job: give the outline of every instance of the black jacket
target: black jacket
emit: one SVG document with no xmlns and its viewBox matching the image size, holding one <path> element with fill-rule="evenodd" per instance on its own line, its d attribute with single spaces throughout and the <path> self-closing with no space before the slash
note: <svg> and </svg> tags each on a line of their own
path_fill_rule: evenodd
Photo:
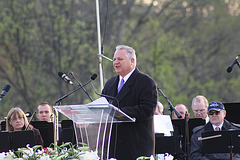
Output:
<svg viewBox="0 0 240 160">
<path fill-rule="evenodd" d="M 43 147 L 44 143 L 42 137 L 39 130 L 35 128 L 32 129 L 34 132 L 35 141 L 36 145 L 42 145 Z"/>
<path fill-rule="evenodd" d="M 155 138 L 153 124 L 153 115 L 157 102 L 157 92 L 155 82 L 147 75 L 142 73 L 136 68 L 135 70 L 124 85 L 117 95 L 117 89 L 119 80 L 119 76 L 117 75 L 108 80 L 101 94 L 103 94 L 115 97 L 119 102 L 119 108 L 124 112 L 131 117 L 136 118 L 136 122 L 132 123 L 120 123 L 114 126 L 112 130 L 111 142 L 110 153 L 110 158 L 116 158 L 119 160 L 134 160 L 138 157 L 143 156 L 150 156 L 154 154 L 155 142 Z M 113 101 L 113 105 L 118 107 L 116 101 Z"/>
</svg>

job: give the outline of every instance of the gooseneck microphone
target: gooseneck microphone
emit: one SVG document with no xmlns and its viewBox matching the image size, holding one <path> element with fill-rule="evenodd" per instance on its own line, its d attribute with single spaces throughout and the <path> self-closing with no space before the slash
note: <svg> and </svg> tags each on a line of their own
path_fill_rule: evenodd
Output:
<svg viewBox="0 0 240 160">
<path fill-rule="evenodd" d="M 233 70 L 232 69 L 236 63 L 240 68 L 240 65 L 238 61 L 240 54 L 237 56 L 236 57 L 232 63 L 227 69 L 228 74 L 229 73 Z"/>
<path fill-rule="evenodd" d="M 97 78 L 97 74 L 96 73 L 92 75 L 90 80 L 80 87 L 77 88 L 71 92 L 63 96 L 56 101 L 55 104 L 59 103 L 64 99 L 70 95 L 74 93 L 80 89 L 81 89 L 90 83 L 91 81 L 96 79 Z"/>
<path fill-rule="evenodd" d="M 12 87 L 8 84 L 6 85 L 5 86 L 2 91 L 0 97 L 0 102 L 2 99 L 7 93 L 10 89 Z"/>
<path fill-rule="evenodd" d="M 115 100 L 117 102 L 117 106 L 115 107 L 119 108 L 119 102 L 115 97 L 107 95 L 97 93 L 97 92 L 93 84 L 91 82 L 92 88 L 93 88 L 95 93 L 100 96 L 103 97 L 113 100 Z M 111 103 L 110 102 L 110 104 L 111 104 Z"/>
<path fill-rule="evenodd" d="M 65 81 L 66 82 L 70 84 L 72 84 L 76 87 L 82 87 L 82 89 L 91 101 L 93 101 L 93 99 L 92 98 L 86 90 L 84 86 L 83 88 L 82 85 L 77 79 L 71 71 L 69 74 L 70 75 L 71 75 L 78 84 L 79 85 L 75 85 L 71 80 L 72 79 L 68 77 L 67 74 L 63 74 L 62 72 L 58 72 L 59 77 Z"/>
<path fill-rule="evenodd" d="M 67 74 L 60 72 L 58 72 L 58 76 L 66 82 L 72 85 L 76 86 L 67 75 Z"/>
</svg>

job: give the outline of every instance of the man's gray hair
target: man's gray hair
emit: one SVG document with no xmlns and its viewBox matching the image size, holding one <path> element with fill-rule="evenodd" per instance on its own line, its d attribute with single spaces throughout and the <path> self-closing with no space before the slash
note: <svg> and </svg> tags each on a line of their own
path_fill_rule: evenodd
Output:
<svg viewBox="0 0 240 160">
<path fill-rule="evenodd" d="M 124 45 L 119 45 L 116 47 L 116 51 L 123 49 L 125 49 L 127 52 L 126 56 L 128 56 L 126 57 L 130 59 L 133 58 L 135 59 L 135 63 L 136 65 L 136 60 L 137 62 L 135 51 L 132 47 Z"/>
<path fill-rule="evenodd" d="M 192 101 L 192 107 L 193 109 L 193 105 L 196 103 L 200 103 L 201 100 L 203 100 L 205 105 L 205 109 L 206 107 L 207 109 L 209 104 L 208 101 L 204 96 L 200 95 L 196 96 Z"/>
</svg>

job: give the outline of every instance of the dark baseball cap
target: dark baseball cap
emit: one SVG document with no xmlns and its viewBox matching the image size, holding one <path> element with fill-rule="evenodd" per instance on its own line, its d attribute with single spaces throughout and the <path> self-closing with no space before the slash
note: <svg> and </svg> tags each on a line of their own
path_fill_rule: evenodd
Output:
<svg viewBox="0 0 240 160">
<path fill-rule="evenodd" d="M 223 104 L 220 102 L 211 102 L 208 107 L 208 112 L 212 110 L 219 111 L 224 110 L 225 109 Z"/>
</svg>

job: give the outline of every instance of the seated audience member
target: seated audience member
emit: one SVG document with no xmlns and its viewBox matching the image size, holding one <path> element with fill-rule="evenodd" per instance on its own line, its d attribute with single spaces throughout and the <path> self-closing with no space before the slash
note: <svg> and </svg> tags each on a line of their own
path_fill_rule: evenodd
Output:
<svg viewBox="0 0 240 160">
<path fill-rule="evenodd" d="M 208 131 L 230 130 L 239 130 L 240 128 L 232 124 L 226 120 L 225 121 L 226 111 L 224 105 L 220 102 L 211 102 L 208 107 L 208 113 L 210 121 L 206 124 L 203 126 L 199 126 L 194 128 L 193 130 L 193 134 L 191 138 L 191 144 L 190 159 L 193 160 L 197 160 L 201 159 L 208 160 L 212 160 L 219 159 L 217 160 L 223 159 L 221 160 L 226 160 L 230 158 L 230 154 L 228 153 L 222 153 L 206 154 L 202 153 L 202 141 L 197 139 L 199 138 L 197 137 L 202 137 L 201 133 Z M 233 159 L 240 159 L 240 155 L 238 154 L 234 154 L 233 157 Z"/>
<path fill-rule="evenodd" d="M 40 121 L 44 121 L 51 122 L 52 120 L 52 115 L 53 115 L 52 111 L 52 107 L 50 103 L 46 102 L 43 102 L 39 104 L 38 109 L 37 117 Z"/>
<path fill-rule="evenodd" d="M 154 114 L 157 115 L 163 115 L 163 112 L 164 108 L 162 104 L 162 102 L 161 104 L 158 100 Z"/>
<path fill-rule="evenodd" d="M 178 111 L 182 117 L 180 118 L 183 119 L 185 118 L 186 111 L 189 118 L 190 116 L 190 112 L 189 114 L 188 109 L 185 105 L 181 104 L 177 104 L 175 107 L 176 111 Z M 178 119 L 177 115 L 174 113 L 173 117 L 175 118 L 173 119 Z"/>
<path fill-rule="evenodd" d="M 207 113 L 208 101 L 204 96 L 200 95 L 196 96 L 192 101 L 192 109 L 194 114 L 196 118 L 200 118 L 205 119 L 206 123 L 210 122 L 209 121 L 209 118 Z"/>
<path fill-rule="evenodd" d="M 28 125 L 27 131 L 28 130 L 32 130 L 34 131 L 34 135 L 36 144 L 41 145 L 43 145 L 43 140 L 40 133 L 38 129 L 34 128 L 31 124 L 30 126 L 27 118 L 25 114 L 21 108 L 12 108 L 8 113 L 6 121 L 6 131 L 20 131 L 25 130 Z"/>
</svg>

